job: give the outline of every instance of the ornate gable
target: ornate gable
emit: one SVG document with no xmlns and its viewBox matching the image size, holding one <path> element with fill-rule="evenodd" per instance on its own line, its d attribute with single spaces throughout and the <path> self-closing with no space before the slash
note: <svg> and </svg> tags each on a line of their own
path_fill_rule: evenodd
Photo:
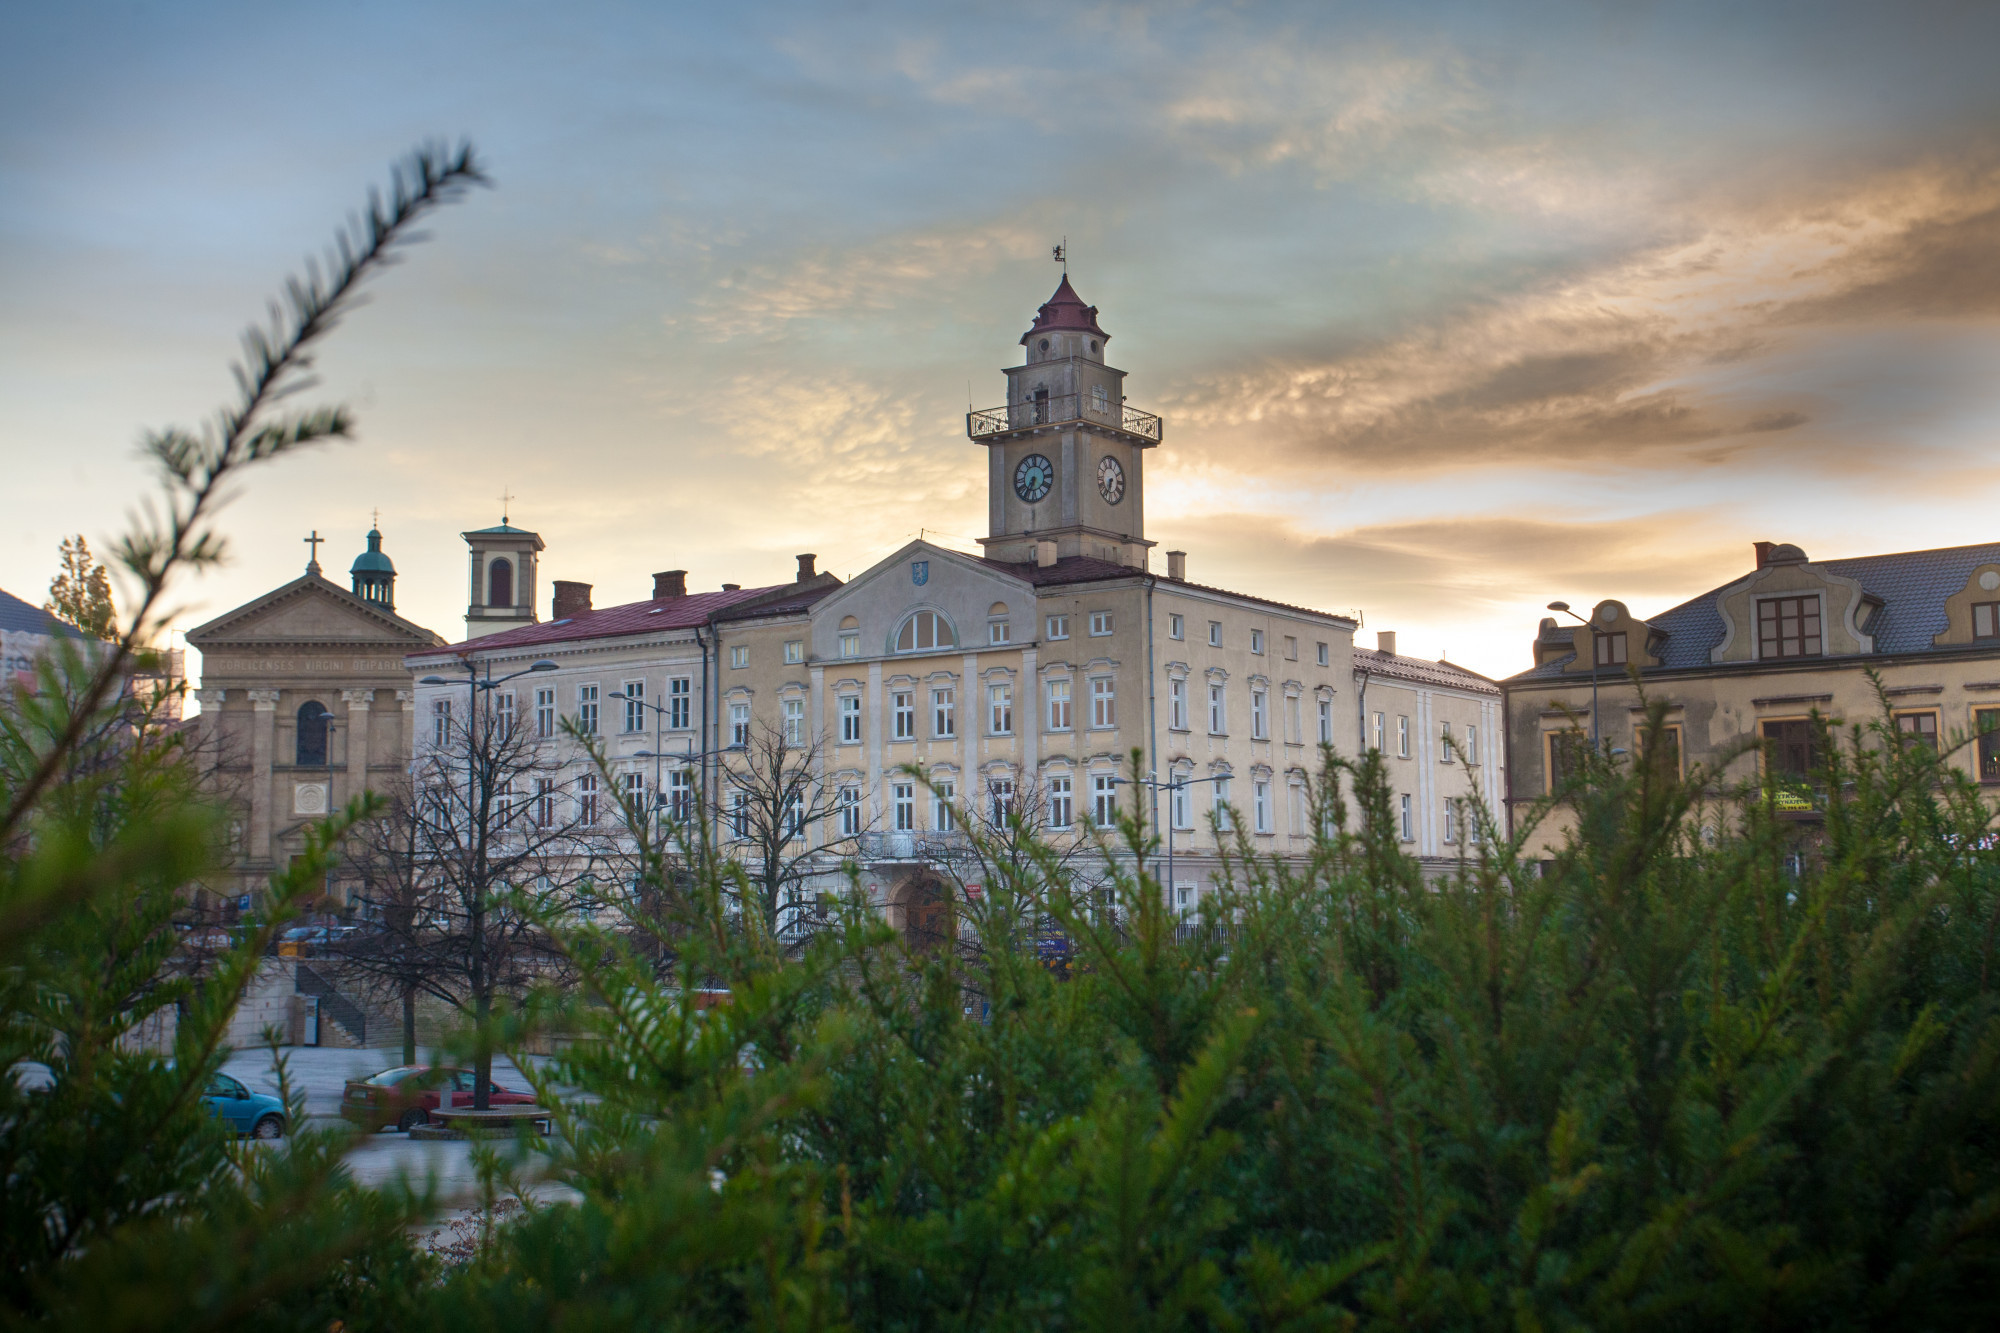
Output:
<svg viewBox="0 0 2000 1333">
<path fill-rule="evenodd" d="M 205 651 L 237 645 L 275 646 L 327 644 L 384 646 L 404 652 L 443 644 L 439 635 L 359 598 L 322 577 L 308 574 L 198 627 L 186 636 L 192 645 Z"/>
</svg>

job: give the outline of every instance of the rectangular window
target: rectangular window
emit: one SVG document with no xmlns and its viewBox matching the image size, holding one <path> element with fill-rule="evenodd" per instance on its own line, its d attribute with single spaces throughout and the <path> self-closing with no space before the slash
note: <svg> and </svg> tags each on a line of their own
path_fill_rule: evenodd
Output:
<svg viewBox="0 0 2000 1333">
<path fill-rule="evenodd" d="M 1439 748 L 1439 761 L 1443 763 L 1452 763 L 1456 757 L 1451 730 L 1451 724 L 1447 721 L 1442 721 L 1440 725 Z"/>
<path fill-rule="evenodd" d="M 512 691 L 504 691 L 497 694 L 495 704 L 495 719 L 498 735 L 506 739 L 514 734 L 516 723 L 516 694 Z"/>
<path fill-rule="evenodd" d="M 989 645 L 1002 645 L 1011 642 L 1011 626 L 1008 621 L 989 621 Z"/>
<path fill-rule="evenodd" d="M 902 782 L 893 784 L 891 789 L 893 826 L 896 831 L 912 831 L 915 827 L 915 788 L 913 783 Z"/>
<path fill-rule="evenodd" d="M 1896 713 L 1895 718 L 1899 739 L 1906 748 L 1915 745 L 1923 745 L 1935 752 L 1938 746 L 1938 714 L 1934 711 Z"/>
<path fill-rule="evenodd" d="M 937 738 L 949 738 L 955 736 L 955 692 L 951 687 L 935 688 L 931 691 L 931 702 L 933 710 L 933 735 Z"/>
<path fill-rule="evenodd" d="M 1809 719 L 1764 721 L 1761 728 L 1767 756 L 1774 772 L 1786 778 L 1802 779 L 1808 777 L 1818 765 L 1818 755 Z"/>
<path fill-rule="evenodd" d="M 900 690 L 891 692 L 892 740 L 912 740 L 916 737 L 914 691 Z"/>
<path fill-rule="evenodd" d="M 1413 797 L 1405 793 L 1399 797 L 1399 835 L 1401 842 L 1414 842 L 1413 805 Z"/>
<path fill-rule="evenodd" d="M 838 642 L 838 653 L 840 657 L 845 659 L 858 658 L 861 654 L 861 637 L 858 632 L 844 632 L 839 635 Z"/>
<path fill-rule="evenodd" d="M 449 699 L 437 699 L 432 702 L 432 744 L 435 749 L 446 749 L 450 743 L 450 728 L 451 706 Z"/>
<path fill-rule="evenodd" d="M 556 796 L 554 780 L 549 778 L 537 778 L 534 783 L 534 803 L 532 815 L 533 821 L 537 827 L 547 828 L 553 826 L 556 821 Z"/>
<path fill-rule="evenodd" d="M 1071 726 L 1071 682 L 1067 680 L 1050 680 L 1047 685 L 1048 699 L 1048 726 L 1051 731 L 1068 731 Z"/>
<path fill-rule="evenodd" d="M 1322 698 L 1317 701 L 1318 739 L 1321 744 L 1331 744 L 1333 740 L 1333 703 L 1331 699 Z"/>
<path fill-rule="evenodd" d="M 1982 640 L 2000 637 L 2000 602 L 1973 603 L 1972 610 L 1973 638 Z"/>
<path fill-rule="evenodd" d="M 1176 785 L 1171 789 L 1170 810 L 1170 818 L 1175 829 L 1192 829 L 1192 803 L 1190 797 L 1190 787 L 1186 785 Z"/>
<path fill-rule="evenodd" d="M 1251 692 L 1251 714 L 1252 740 L 1268 740 L 1268 691 L 1254 688 Z"/>
<path fill-rule="evenodd" d="M 1478 749 L 1478 727 L 1473 724 L 1468 724 L 1465 729 L 1465 736 L 1463 744 L 1463 752 L 1468 765 L 1475 765 L 1479 762 Z"/>
<path fill-rule="evenodd" d="M 803 793 L 795 789 L 785 801 L 780 822 L 781 837 L 787 841 L 802 839 L 806 829 L 806 813 Z"/>
<path fill-rule="evenodd" d="M 1014 779 L 1007 777 L 989 778 L 987 785 L 989 802 L 993 822 L 1004 827 L 1015 812 L 1015 788 Z"/>
<path fill-rule="evenodd" d="M 837 794 L 838 828 L 842 837 L 856 837 L 861 831 L 861 814 L 860 791 L 856 786 L 849 785 L 840 787 Z"/>
<path fill-rule="evenodd" d="M 1983 783 L 2000 783 L 2000 708 L 1974 709 L 1973 724 L 1977 736 L 1978 778 Z"/>
<path fill-rule="evenodd" d="M 1265 780 L 1253 781 L 1253 810 L 1254 828 L 1257 833 L 1267 834 L 1272 832 L 1272 817 L 1271 784 Z"/>
<path fill-rule="evenodd" d="M 1406 716 L 1399 716 L 1397 731 L 1397 751 L 1398 757 L 1405 758 L 1411 757 L 1410 719 Z"/>
<path fill-rule="evenodd" d="M 1302 705 L 1299 695 L 1288 693 L 1285 697 L 1285 740 L 1289 743 L 1303 743 Z"/>
<path fill-rule="evenodd" d="M 747 668 L 749 664 L 749 647 L 745 645 L 736 645 L 730 647 L 730 665 L 732 669 L 740 669 Z"/>
<path fill-rule="evenodd" d="M 1107 636 L 1113 633 L 1113 614 L 1109 611 L 1095 611 L 1090 613 L 1089 624 L 1089 631 L 1092 636 L 1098 637 Z"/>
<path fill-rule="evenodd" d="M 1118 817 L 1116 781 L 1115 774 L 1092 774 L 1092 819 L 1098 826 L 1108 828 L 1114 826 Z"/>
<path fill-rule="evenodd" d="M 1171 614 L 1168 618 L 1169 637 L 1173 640 L 1183 640 L 1185 636 L 1184 617 L 1179 614 Z"/>
<path fill-rule="evenodd" d="M 1286 635 L 1284 639 L 1284 655 L 1286 659 L 1294 661 L 1298 660 L 1298 639 L 1294 636 Z"/>
<path fill-rule="evenodd" d="M 1371 748 L 1379 752 L 1383 751 L 1385 740 L 1385 714 L 1379 711 L 1372 714 L 1371 737 Z"/>
<path fill-rule="evenodd" d="M 1330 653 L 1329 644 L 1325 642 L 1316 642 L 1317 665 L 1325 667 L 1330 665 Z"/>
<path fill-rule="evenodd" d="M 861 698 L 857 695 L 843 695 L 838 698 L 837 704 L 840 742 L 844 744 L 859 744 L 862 738 Z"/>
<path fill-rule="evenodd" d="M 1758 603 L 1758 641 L 1760 658 L 1770 659 L 1820 656 L 1822 651 L 1820 599 L 1817 595 L 1765 599 Z"/>
<path fill-rule="evenodd" d="M 1003 736 L 1012 734 L 1012 684 L 994 684 L 989 687 L 989 735 Z"/>
<path fill-rule="evenodd" d="M 736 788 L 731 794 L 731 803 L 729 819 L 731 835 L 738 840 L 748 840 L 751 832 L 750 796 L 748 792 Z"/>
<path fill-rule="evenodd" d="M 693 770 L 684 766 L 667 770 L 667 795 L 666 806 L 669 818 L 676 823 L 684 823 L 691 819 L 694 811 L 694 794 L 695 774 Z"/>
<path fill-rule="evenodd" d="M 1185 679 L 1175 678 L 1169 680 L 1169 726 L 1171 730 L 1188 730 L 1187 683 Z"/>
<path fill-rule="evenodd" d="M 1112 728 L 1116 725 L 1115 704 L 1115 680 L 1111 677 L 1097 677 L 1091 679 L 1092 727 L 1098 729 Z"/>
<path fill-rule="evenodd" d="M 578 698 L 578 729 L 585 735 L 595 735 L 599 733 L 599 687 L 593 684 L 579 687 Z"/>
<path fill-rule="evenodd" d="M 556 727 L 556 692 L 554 688 L 538 688 L 535 692 L 535 730 L 538 738 L 547 739 L 553 737 Z"/>
<path fill-rule="evenodd" d="M 1443 812 L 1442 841 L 1448 844 L 1458 842 L 1457 831 L 1459 809 L 1459 801 L 1454 798 L 1447 798 L 1444 803 Z"/>
<path fill-rule="evenodd" d="M 1050 615 L 1046 621 L 1047 632 L 1046 637 L 1052 640 L 1063 640 L 1069 637 L 1068 615 Z"/>
<path fill-rule="evenodd" d="M 1601 666 L 1624 666 L 1627 662 L 1627 636 L 1625 632 L 1595 633 L 1593 637 L 1597 664 Z"/>
<path fill-rule="evenodd" d="M 1222 626 L 1220 622 L 1210 621 L 1208 625 L 1208 642 L 1211 647 L 1222 647 Z"/>
<path fill-rule="evenodd" d="M 646 795 L 645 778 L 642 773 L 631 772 L 624 775 L 624 796 L 627 803 L 632 809 L 643 812 L 646 807 Z"/>
<path fill-rule="evenodd" d="M 1670 779 L 1678 779 L 1681 774 L 1681 728 L 1675 724 L 1663 727 L 1656 743 L 1643 756 L 1645 761 L 1657 770 L 1660 776 Z M 1639 739 L 1643 745 L 1645 734 L 1642 730 Z"/>
<path fill-rule="evenodd" d="M 1306 834 L 1308 822 L 1306 789 L 1302 783 L 1295 780 L 1288 784 L 1288 811 L 1289 821 L 1288 832 L 1295 837 Z"/>
<path fill-rule="evenodd" d="M 1547 767 L 1550 793 L 1556 792 L 1579 775 L 1589 744 L 1588 739 L 1573 730 L 1546 733 Z"/>
<path fill-rule="evenodd" d="M 1260 629 L 1252 629 L 1250 635 L 1252 655 L 1263 655 L 1264 651 L 1265 639 L 1264 631 Z"/>
<path fill-rule="evenodd" d="M 1218 827 L 1222 831 L 1229 831 L 1234 827 L 1229 804 L 1229 793 L 1230 779 L 1221 778 L 1213 782 L 1213 811 Z"/>
<path fill-rule="evenodd" d="M 783 648 L 783 659 L 785 664 L 802 664 L 805 659 L 804 644 L 802 640 L 785 641 Z"/>
<path fill-rule="evenodd" d="M 953 803 L 955 796 L 955 783 L 936 782 L 933 794 L 932 827 L 939 832 L 954 832 L 956 827 Z"/>
<path fill-rule="evenodd" d="M 1067 776 L 1054 776 L 1049 779 L 1048 794 L 1049 811 L 1048 823 L 1051 828 L 1066 829 L 1073 825 L 1074 813 L 1072 779 Z"/>
<path fill-rule="evenodd" d="M 730 732 L 730 745 L 739 748 L 748 748 L 750 737 L 750 705 L 746 702 L 732 702 L 729 706 Z"/>
<path fill-rule="evenodd" d="M 1210 734 L 1217 735 L 1226 734 L 1225 686 L 1219 682 L 1211 682 L 1208 688 L 1209 697 L 1208 706 L 1208 730 Z"/>
<path fill-rule="evenodd" d="M 644 697 L 645 687 L 643 681 L 626 681 L 622 687 L 622 696 L 625 701 L 623 708 L 623 731 L 629 733 L 646 731 L 645 704 Z"/>
<path fill-rule="evenodd" d="M 804 720 L 805 702 L 801 699 L 787 699 L 782 701 L 783 732 L 785 744 L 792 747 L 798 747 L 804 745 Z"/>
<path fill-rule="evenodd" d="M 668 700 L 667 724 L 671 729 L 684 730 L 691 728 L 691 677 L 673 677 L 668 680 L 669 695 Z"/>
<path fill-rule="evenodd" d="M 586 825 L 593 825 L 598 822 L 599 812 L 599 781 L 596 773 L 586 773 L 579 776 L 577 783 L 577 805 L 579 821 Z"/>
</svg>

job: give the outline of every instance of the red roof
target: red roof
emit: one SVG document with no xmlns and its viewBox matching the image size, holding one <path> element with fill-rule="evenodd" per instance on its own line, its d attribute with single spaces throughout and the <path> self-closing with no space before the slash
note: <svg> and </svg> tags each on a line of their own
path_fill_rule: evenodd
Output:
<svg viewBox="0 0 2000 1333">
<path fill-rule="evenodd" d="M 649 600 L 588 611 L 564 619 L 523 626 L 438 649 L 422 649 L 410 656 L 426 656 L 435 653 L 454 653 L 462 655 L 470 651 L 642 634 L 671 629 L 685 629 L 705 624 L 710 614 L 791 586 L 782 584 Z"/>
<path fill-rule="evenodd" d="M 981 556 L 980 562 L 1038 587 L 1105 581 L 1127 578 L 1150 578 L 1158 585 L 1183 587 L 1288 611 L 1353 623 L 1349 617 L 1315 609 L 1183 580 L 1175 580 L 1163 575 L 1091 557 L 1062 557 L 1054 565 L 1042 567 L 1030 562 L 1009 562 Z"/>
<path fill-rule="evenodd" d="M 1073 289 L 1065 272 L 1052 298 L 1040 307 L 1032 327 L 1020 340 L 1023 346 L 1036 334 L 1052 330 L 1071 330 L 1089 332 L 1108 342 L 1108 337 L 1097 324 L 1097 307 L 1086 305 Z"/>
</svg>

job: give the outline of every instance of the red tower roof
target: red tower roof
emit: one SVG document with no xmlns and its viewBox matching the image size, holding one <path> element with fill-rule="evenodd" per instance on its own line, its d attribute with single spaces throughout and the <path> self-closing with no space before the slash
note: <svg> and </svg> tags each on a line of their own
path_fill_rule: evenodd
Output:
<svg viewBox="0 0 2000 1333">
<path fill-rule="evenodd" d="M 1086 305 L 1073 289 L 1065 272 L 1053 296 L 1040 307 L 1032 327 L 1020 340 L 1024 347 L 1034 335 L 1051 330 L 1071 330 L 1089 332 L 1108 342 L 1108 337 L 1096 323 L 1097 307 Z"/>
</svg>

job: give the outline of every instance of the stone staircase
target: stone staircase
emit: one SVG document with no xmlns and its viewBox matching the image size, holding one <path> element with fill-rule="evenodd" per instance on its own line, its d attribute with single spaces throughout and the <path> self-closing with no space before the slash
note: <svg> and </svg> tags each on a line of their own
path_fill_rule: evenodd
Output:
<svg viewBox="0 0 2000 1333">
<path fill-rule="evenodd" d="M 365 1048 L 367 1044 L 367 1016 L 360 1006 L 339 991 L 332 982 L 301 960 L 295 966 L 295 989 L 298 994 L 317 997 L 319 1004 L 320 1026 L 319 1039 L 322 1046 Z"/>
</svg>

